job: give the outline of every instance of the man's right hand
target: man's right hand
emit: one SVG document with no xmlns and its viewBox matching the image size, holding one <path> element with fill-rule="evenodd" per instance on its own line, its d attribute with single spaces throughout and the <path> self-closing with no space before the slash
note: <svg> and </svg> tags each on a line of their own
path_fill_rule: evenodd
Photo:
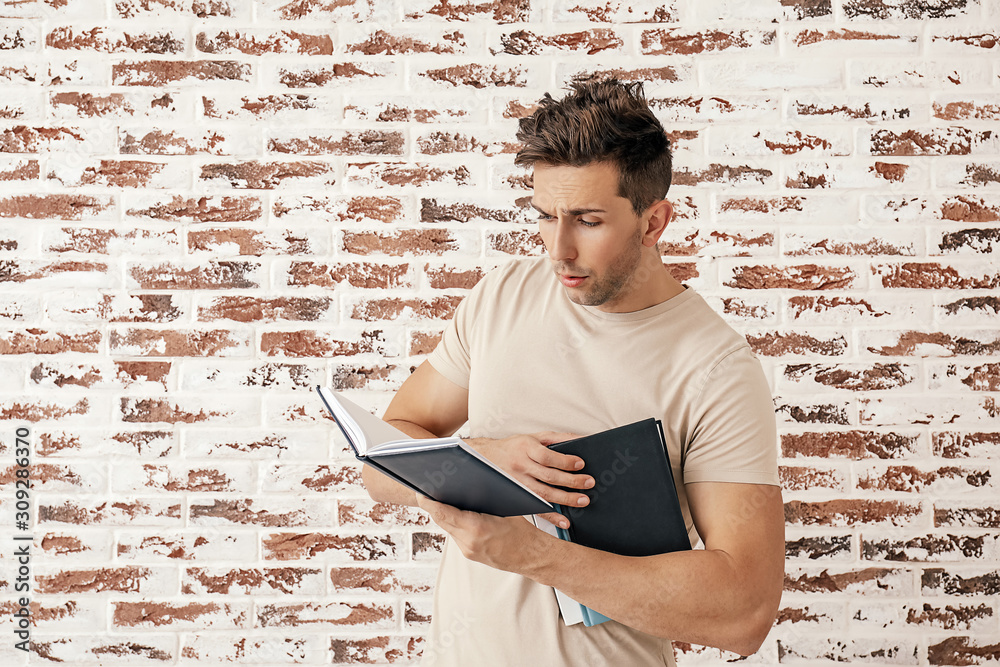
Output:
<svg viewBox="0 0 1000 667">
<path fill-rule="evenodd" d="M 594 487 L 595 481 L 590 475 L 575 472 L 585 465 L 580 457 L 560 453 L 550 449 L 548 445 L 579 437 L 569 433 L 544 432 L 527 435 L 519 435 L 497 440 L 484 438 L 471 439 L 466 442 L 491 461 L 510 474 L 527 487 L 549 502 L 571 507 L 582 507 L 588 505 L 589 499 L 585 494 L 572 492 L 565 489 L 588 489 Z M 554 512 L 539 515 L 553 523 L 565 528 L 569 525 L 568 519 L 559 513 Z"/>
</svg>

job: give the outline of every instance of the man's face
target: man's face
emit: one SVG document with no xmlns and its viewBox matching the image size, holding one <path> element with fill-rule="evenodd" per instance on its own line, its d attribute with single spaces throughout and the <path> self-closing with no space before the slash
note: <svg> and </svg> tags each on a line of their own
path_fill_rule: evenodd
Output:
<svg viewBox="0 0 1000 667">
<path fill-rule="evenodd" d="M 538 164 L 534 165 L 534 192 L 532 204 L 539 213 L 539 231 L 558 278 L 573 302 L 611 312 L 626 312 L 639 309 L 637 292 L 641 287 L 633 277 L 639 267 L 642 254 L 643 220 L 636 216 L 629 201 L 618 195 L 618 170 L 609 163 L 594 163 L 583 167 L 557 166 Z"/>
</svg>

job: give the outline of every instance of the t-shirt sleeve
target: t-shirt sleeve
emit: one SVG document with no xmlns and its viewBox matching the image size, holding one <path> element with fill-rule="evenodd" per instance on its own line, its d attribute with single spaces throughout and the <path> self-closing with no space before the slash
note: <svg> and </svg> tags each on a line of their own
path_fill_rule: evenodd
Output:
<svg viewBox="0 0 1000 667">
<path fill-rule="evenodd" d="M 759 361 L 748 347 L 742 347 L 728 355 L 711 370 L 694 407 L 694 427 L 686 449 L 683 465 L 684 482 L 735 482 L 780 485 L 777 466 L 777 439 L 775 413 L 770 390 Z"/>
<path fill-rule="evenodd" d="M 468 388 L 471 368 L 471 355 L 473 327 L 484 286 L 489 277 L 488 275 L 475 286 L 457 308 L 453 317 L 446 327 L 441 340 L 426 360 L 448 380 L 464 388 Z"/>
</svg>

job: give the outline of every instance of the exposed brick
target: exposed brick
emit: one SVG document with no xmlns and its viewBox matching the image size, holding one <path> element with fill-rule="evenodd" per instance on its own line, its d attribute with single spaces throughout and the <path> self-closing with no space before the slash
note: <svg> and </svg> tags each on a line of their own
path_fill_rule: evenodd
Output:
<svg viewBox="0 0 1000 667">
<path fill-rule="evenodd" d="M 84 118 L 131 118 L 173 113 L 177 111 L 177 103 L 170 93 L 161 93 L 157 92 L 115 93 L 101 94 L 85 92 L 66 91 L 49 93 L 49 102 L 53 110 L 58 117 L 66 116 Z"/>
<path fill-rule="evenodd" d="M 853 460 L 866 458 L 893 459 L 914 457 L 919 451 L 918 436 L 895 433 L 882 433 L 863 431 L 845 431 L 829 433 L 807 433 L 797 434 L 785 433 L 781 435 L 781 455 L 789 458 L 802 456 L 828 458 L 833 457 Z"/>
<path fill-rule="evenodd" d="M 1000 508 L 992 507 L 961 507 L 957 506 L 947 507 L 941 507 L 942 503 L 938 502 L 935 507 L 934 518 L 934 526 L 939 527 L 968 528 L 978 527 L 983 528 L 1000 528 Z"/>
<path fill-rule="evenodd" d="M 252 70 L 251 64 L 228 60 L 172 61 L 163 60 L 159 61 L 137 61 L 133 62 L 123 61 L 112 64 L 111 75 L 112 85 L 161 87 L 175 83 L 196 81 L 207 82 L 237 81 L 246 83 L 250 81 Z"/>
<path fill-rule="evenodd" d="M 643 55 L 690 55 L 708 52 L 719 52 L 734 49 L 760 51 L 763 46 L 775 45 L 776 31 L 755 31 L 747 30 L 729 31 L 715 30 L 691 33 L 681 29 L 656 29 L 641 32 L 640 50 Z"/>
<path fill-rule="evenodd" d="M 960 433 L 945 432 L 934 434 L 932 438 L 932 448 L 934 455 L 949 459 L 964 458 L 1000 458 L 1000 432 L 992 433 Z"/>
<path fill-rule="evenodd" d="M 785 558 L 807 558 L 811 560 L 826 559 L 851 560 L 852 554 L 852 537 L 848 535 L 842 536 L 830 536 L 805 537 L 795 540 L 786 540 L 785 547 Z"/>
<path fill-rule="evenodd" d="M 1000 204 L 981 198 L 961 195 L 945 199 L 941 206 L 941 219 L 971 223 L 995 222 L 1000 221 Z"/>
<path fill-rule="evenodd" d="M 544 245 L 540 235 L 536 232 L 518 230 L 509 232 L 491 233 L 487 234 L 487 247 L 491 250 L 505 254 L 518 255 L 541 255 L 544 251 Z"/>
<path fill-rule="evenodd" d="M 430 300 L 390 298 L 371 300 L 355 305 L 351 314 L 352 318 L 368 321 L 428 319 L 436 320 L 450 319 L 463 297 L 454 296 L 436 297 Z"/>
<path fill-rule="evenodd" d="M 785 366 L 784 378 L 799 383 L 807 380 L 823 386 L 858 391 L 888 390 L 909 385 L 916 379 L 916 369 L 895 363 L 866 366 L 842 365 L 835 366 L 811 364 L 798 364 Z"/>
<path fill-rule="evenodd" d="M 261 352 L 269 357 L 278 356 L 324 358 L 374 353 L 383 354 L 385 350 L 385 338 L 381 330 L 362 332 L 360 336 L 345 340 L 339 340 L 332 335 L 309 330 L 302 331 L 266 332 L 261 335 Z"/>
<path fill-rule="evenodd" d="M 19 182 L 37 180 L 40 175 L 40 168 L 39 161 L 34 159 L 22 159 L 10 162 L 8 166 L 0 166 L 0 182 L 8 182 L 6 181 Z"/>
<path fill-rule="evenodd" d="M 800 31 L 791 38 L 793 44 L 800 47 L 834 42 L 833 47 L 844 48 L 839 42 L 848 42 L 853 54 L 866 43 L 871 43 L 878 53 L 883 54 L 890 49 L 894 52 L 909 52 L 916 53 L 918 48 L 918 36 L 914 34 L 904 34 L 845 29 L 824 31 L 812 29 Z"/>
<path fill-rule="evenodd" d="M 410 338 L 408 349 L 410 355 L 418 355 L 429 354 L 436 347 L 442 336 L 440 333 L 412 332 Z"/>
<path fill-rule="evenodd" d="M 389 223 L 398 221 L 403 214 L 403 204 L 399 197 L 384 196 L 330 197 L 281 195 L 275 199 L 273 211 L 276 218 L 292 217 L 313 220 L 317 214 L 345 222 L 361 223 L 366 222 Z"/>
<path fill-rule="evenodd" d="M 421 222 L 460 222 L 465 223 L 475 221 L 500 222 L 528 222 L 526 207 L 515 209 L 488 208 L 472 203 L 441 203 L 435 198 L 421 198 L 420 216 Z"/>
<path fill-rule="evenodd" d="M 488 156 L 516 153 L 520 146 L 515 143 L 503 141 L 482 141 L 475 136 L 465 135 L 460 133 L 442 132 L 438 131 L 426 134 L 417 138 L 416 143 L 419 153 L 429 155 L 460 153 L 480 153 Z"/>
<path fill-rule="evenodd" d="M 923 133 L 913 130 L 899 132 L 891 130 L 876 130 L 872 133 L 870 149 L 872 155 L 888 156 L 937 155 L 967 155 L 971 153 L 973 133 L 965 128 L 944 128 Z"/>
<path fill-rule="evenodd" d="M 332 104 L 328 98 L 318 95 L 295 93 L 264 95 L 235 95 L 231 93 L 218 93 L 201 95 L 201 114 L 206 118 L 232 120 L 257 120 L 302 118 L 330 112 Z"/>
<path fill-rule="evenodd" d="M 826 267 L 810 264 L 798 266 L 735 266 L 733 279 L 725 282 L 725 286 L 744 289 L 785 289 L 818 290 L 851 288 L 856 277 L 854 271 L 847 267 Z"/>
<path fill-rule="evenodd" d="M 181 504 L 177 502 L 172 504 L 166 499 L 103 502 L 87 505 L 68 500 L 59 504 L 38 504 L 38 524 L 51 522 L 77 525 L 122 526 L 181 526 Z M 55 499 L 50 499 L 48 503 L 55 503 Z"/>
<path fill-rule="evenodd" d="M 303 138 L 301 131 L 280 133 L 278 137 L 272 136 L 268 141 L 267 150 L 271 152 L 304 155 L 403 155 L 404 135 L 397 131 L 364 130 L 355 132 L 347 131 L 332 135 L 311 135 Z"/>
<path fill-rule="evenodd" d="M 210 305 L 198 309 L 197 318 L 201 321 L 230 320 L 240 322 L 281 321 L 314 321 L 322 318 L 331 308 L 333 302 L 330 297 L 311 298 L 301 297 L 278 297 L 270 299 L 255 297 L 230 297 L 224 296 L 214 298 Z"/>
<path fill-rule="evenodd" d="M 13 195 L 0 198 L 0 218 L 58 219 L 63 220 L 78 220 L 97 217 L 101 214 L 112 209 L 113 201 L 110 197 L 83 195 L 53 194 L 51 195 Z"/>
<path fill-rule="evenodd" d="M 856 595 L 870 593 L 881 595 L 905 595 L 911 592 L 911 573 L 907 571 L 873 567 L 831 573 L 827 567 L 815 575 L 810 571 L 801 572 L 785 571 L 784 590 L 788 592 L 803 593 L 846 593 Z"/>
<path fill-rule="evenodd" d="M 471 289 L 483 278 L 484 272 L 480 269 L 462 270 L 445 267 L 433 268 L 425 264 L 425 273 L 430 287 L 437 289 L 459 288 L 464 289 Z"/>
<path fill-rule="evenodd" d="M 347 180 L 354 185 L 362 187 L 397 187 L 401 186 L 420 187 L 431 185 L 459 186 L 472 184 L 472 174 L 466 166 L 450 167 L 438 167 L 428 163 L 370 162 L 368 163 L 351 163 L 347 165 Z"/>
<path fill-rule="evenodd" d="M 224 255 L 257 256 L 272 254 L 293 255 L 308 255 L 328 252 L 328 232 L 314 229 L 252 229 L 228 227 L 221 229 L 193 230 L 188 232 L 188 249 L 191 253 L 202 252 L 210 252 L 217 256 Z"/>
<path fill-rule="evenodd" d="M 370 562 L 388 560 L 396 560 L 399 556 L 400 545 L 390 536 L 369 534 L 363 535 L 336 535 L 317 533 L 273 533 L 261 539 L 264 560 L 298 560 L 324 558 L 340 555 L 349 562 Z"/>
<path fill-rule="evenodd" d="M 787 354 L 819 354 L 825 356 L 838 356 L 843 355 L 847 347 L 847 340 L 842 336 L 835 336 L 824 339 L 805 334 L 776 332 L 757 335 L 751 334 L 747 336 L 748 343 L 756 354 L 767 356 L 779 356 Z"/>
<path fill-rule="evenodd" d="M 391 663 L 398 661 L 410 662 L 417 659 L 422 652 L 424 640 L 418 637 L 410 637 L 380 635 L 361 639 L 331 637 L 329 647 L 332 655 L 331 660 L 333 664 L 373 664 L 382 662 Z"/>
<path fill-rule="evenodd" d="M 256 56 L 267 54 L 332 55 L 334 51 L 332 39 L 326 34 L 311 34 L 288 30 L 273 32 L 258 30 L 247 31 L 233 30 L 221 30 L 210 32 L 198 32 L 195 41 L 195 46 L 198 51 L 211 54 L 242 54 Z"/>
<path fill-rule="evenodd" d="M 449 21 L 467 21 L 477 19 L 490 19 L 501 24 L 527 21 L 529 17 L 530 4 L 529 0 L 488 0 L 478 3 L 452 4 L 445 0 L 420 0 L 409 5 L 410 12 L 404 15 L 407 20 L 423 19 L 429 16 L 436 16 Z"/>
<path fill-rule="evenodd" d="M 136 33 L 131 31 L 125 32 L 104 27 L 96 27 L 89 30 L 75 30 L 70 27 L 58 27 L 47 34 L 45 43 L 48 48 L 63 50 L 95 51 L 105 53 L 141 53 L 165 55 L 181 54 L 185 49 L 183 39 L 168 32 L 152 33 Z"/>
<path fill-rule="evenodd" d="M 932 562 L 982 559 L 984 555 L 984 548 L 992 551 L 996 546 L 996 539 L 985 536 L 928 535 L 905 540 L 886 539 L 880 540 L 865 540 L 862 545 L 862 557 L 866 560 L 882 560 L 906 562 Z"/>
<path fill-rule="evenodd" d="M 401 257 L 413 254 L 426 255 L 438 255 L 458 248 L 458 241 L 450 231 L 442 229 L 421 229 L 419 230 L 403 230 L 390 234 L 367 232 L 345 232 L 343 236 L 343 248 L 346 252 L 357 255 L 386 254 L 390 256 Z"/>
<path fill-rule="evenodd" d="M 792 403 L 787 403 L 779 399 L 776 409 L 776 414 L 783 415 L 787 421 L 800 424 L 827 424 L 841 426 L 848 426 L 851 422 L 848 412 L 849 406 L 845 400 L 835 403 L 815 403 L 811 402 L 803 403 L 796 402 Z"/>
<path fill-rule="evenodd" d="M 785 518 L 788 523 L 798 525 L 844 526 L 861 524 L 872 525 L 911 526 L 924 512 L 920 503 L 911 503 L 899 501 L 887 501 L 852 499 L 839 499 L 828 501 L 817 502 L 789 501 L 785 503 Z"/>
<path fill-rule="evenodd" d="M 19 125 L 2 130 L 0 134 L 0 152 L 7 153 L 34 153 L 65 150 L 86 150 L 91 142 L 87 137 L 87 132 L 81 128 L 59 127 L 31 127 L 24 125 Z"/>
<path fill-rule="evenodd" d="M 64 333 L 32 328 L 21 331 L 7 331 L 0 333 L 0 354 L 61 354 L 67 352 L 98 353 L 102 336 L 100 331 L 92 331 L 77 333 Z"/>
<path fill-rule="evenodd" d="M 313 262 L 293 262 L 289 267 L 287 284 L 295 286 L 314 285 L 318 287 L 331 288 L 343 283 L 362 288 L 385 288 L 410 286 L 411 282 L 408 276 L 409 264 L 392 265 L 368 263 L 340 263 L 331 265 Z"/>
<path fill-rule="evenodd" d="M 934 644 L 928 645 L 927 654 L 930 665 L 977 665 L 986 664 L 1000 660 L 1000 643 L 991 643 L 987 640 L 965 636 L 952 636 Z"/>
<path fill-rule="evenodd" d="M 518 67 L 507 69 L 494 66 L 488 67 L 476 64 L 472 64 L 436 69 L 431 69 L 418 74 L 432 81 L 446 83 L 452 86 L 466 86 L 478 89 L 482 89 L 494 87 L 502 88 L 507 87 L 525 87 L 527 83 L 526 70 Z"/>
<path fill-rule="evenodd" d="M 149 628 L 167 626 L 172 628 L 223 629 L 248 628 L 250 612 L 249 601 L 234 604 L 210 602 L 171 603 L 163 602 L 121 602 L 113 602 L 113 622 L 115 626 L 124 628 L 128 627 Z"/>
<path fill-rule="evenodd" d="M 197 198 L 186 198 L 174 194 L 169 201 L 159 201 L 143 208 L 136 207 L 127 209 L 126 214 L 130 216 L 173 222 L 202 222 L 223 223 L 250 222 L 260 219 L 262 215 L 262 207 L 260 199 L 256 197 L 228 196 L 204 196 Z"/>
<path fill-rule="evenodd" d="M 428 53 L 439 54 L 461 54 L 466 52 L 468 47 L 463 33 L 457 30 L 449 33 L 444 33 L 432 43 L 422 41 L 420 37 L 427 37 L 427 31 L 420 31 L 420 36 L 415 36 L 419 33 L 407 34 L 402 34 L 397 31 L 392 33 L 379 29 L 370 34 L 367 38 L 359 41 L 351 41 L 345 48 L 346 53 L 358 53 L 366 55 L 403 55 Z"/>
<path fill-rule="evenodd" d="M 990 488 L 991 472 L 985 468 L 947 466 L 931 470 L 920 469 L 915 466 L 890 466 L 884 469 L 870 469 L 860 472 L 856 484 L 858 489 L 865 490 L 922 493 L 928 491 L 937 491 L 941 492 L 977 489 L 984 487 Z"/>
<path fill-rule="evenodd" d="M 782 488 L 786 491 L 806 491 L 818 489 L 827 489 L 841 491 L 847 491 L 847 479 L 843 472 L 835 469 L 825 469 L 787 466 L 779 466 L 779 476 Z"/>
<path fill-rule="evenodd" d="M 206 568 L 187 568 L 182 575 L 181 586 L 181 594 L 244 595 L 252 595 L 273 593 L 292 594 L 313 593 L 324 588 L 322 568 L 278 567 L 276 568 L 228 569 Z"/>
<path fill-rule="evenodd" d="M 942 593 L 947 595 L 990 596 L 1000 594 L 1000 572 L 986 572 L 980 575 L 971 573 L 955 574 L 941 568 L 927 568 L 922 571 L 921 584 L 923 593 Z"/>
<path fill-rule="evenodd" d="M 128 272 L 132 280 L 142 289 L 233 289 L 256 288 L 260 286 L 256 279 L 261 264 L 254 262 L 230 261 L 211 261 L 207 265 L 184 268 L 175 265 L 163 264 L 148 267 L 140 266 L 132 266 Z"/>
<path fill-rule="evenodd" d="M 383 123 L 436 123 L 462 121 L 469 122 L 477 115 L 476 111 L 466 98 L 459 97 L 449 98 L 436 97 L 422 102 L 397 103 L 376 99 L 354 102 L 344 105 L 345 120 L 354 121 L 371 121 Z"/>
<path fill-rule="evenodd" d="M 524 29 L 500 35 L 501 49 L 497 50 L 491 49 L 492 54 L 501 53 L 520 56 L 530 56 L 571 52 L 581 52 L 591 55 L 608 51 L 619 52 L 623 44 L 622 39 L 612 30 L 603 27 L 579 32 L 551 35 L 541 35 Z"/>
<path fill-rule="evenodd" d="M 942 102 L 934 101 L 933 106 L 933 116 L 939 119 L 952 121 L 959 120 L 1000 120 L 1000 102 L 986 102 L 978 100 L 963 100 L 961 101 Z"/>
<path fill-rule="evenodd" d="M 63 227 L 58 230 L 51 230 L 43 238 L 43 245 L 47 252 L 77 252 L 91 254 L 161 254 L 178 250 L 180 246 L 177 230 L 159 231 L 140 229 L 134 229 L 127 231 L 120 231 L 112 229 L 89 227 Z M 137 183 L 132 187 L 140 187 Z"/>
<path fill-rule="evenodd" d="M 278 70 L 278 83 L 288 88 L 319 88 L 337 86 L 356 86 L 365 82 L 376 85 L 386 85 L 385 80 L 391 81 L 396 73 L 394 64 L 388 63 L 381 63 L 366 61 L 359 63 L 346 62 L 323 67 L 283 67 Z"/>
<path fill-rule="evenodd" d="M 224 408 L 220 409 L 213 409 L 217 404 L 209 408 L 200 407 L 201 402 L 187 401 L 174 402 L 169 400 L 156 399 L 120 398 L 120 411 L 122 421 L 126 423 L 152 423 L 156 422 L 189 424 L 206 422 L 210 423 L 219 422 L 232 422 L 238 410 Z M 186 404 L 191 404 L 189 408 Z"/>
<path fill-rule="evenodd" d="M 258 189 L 273 189 L 296 183 L 321 183 L 325 185 L 332 185 L 334 180 L 331 167 L 328 163 L 312 161 L 264 162 L 258 161 L 249 161 L 240 163 L 207 164 L 202 166 L 198 178 L 203 181 L 220 181 L 227 182 L 231 188 Z"/>
<path fill-rule="evenodd" d="M 263 604 L 257 610 L 257 626 L 264 628 L 272 627 L 327 626 L 361 626 L 367 629 L 395 629 L 396 620 L 392 606 L 363 603 L 310 603 L 296 604 Z"/>
<path fill-rule="evenodd" d="M 942 0 L 938 2 L 929 2 L 925 0 L 847 0 L 844 4 L 843 9 L 848 19 L 871 20 L 904 19 L 919 20 L 949 18 L 961 16 L 967 14 L 967 0 Z"/>
<path fill-rule="evenodd" d="M 110 592 L 125 593 L 135 593 L 143 591 L 142 582 L 151 575 L 150 569 L 138 567 L 122 567 L 120 568 L 105 568 L 94 570 L 65 570 L 56 575 L 48 576 L 35 575 L 35 581 L 39 594 L 69 594 Z"/>
<path fill-rule="evenodd" d="M 360 389 L 364 388 L 375 389 L 380 385 L 385 386 L 387 380 L 391 379 L 391 374 L 397 366 L 389 365 L 387 366 L 364 367 L 339 366 L 333 372 L 332 385 L 333 389 L 340 391 L 352 389 Z"/>
<path fill-rule="evenodd" d="M 672 186 L 695 186 L 705 183 L 722 183 L 728 185 L 741 185 L 750 184 L 763 185 L 769 182 L 774 174 L 771 169 L 752 167 L 748 165 L 735 166 L 717 163 L 713 163 L 704 168 L 695 170 L 682 166 L 675 167 L 672 176 Z"/>
<path fill-rule="evenodd" d="M 231 137 L 213 130 L 189 129 L 167 131 L 156 129 L 145 130 L 135 129 L 121 132 L 119 137 L 120 153 L 125 154 L 164 155 L 193 155 L 197 154 L 224 155 L 247 151 L 247 146 L 239 144 Z"/>
<path fill-rule="evenodd" d="M 871 340 L 873 344 L 865 347 L 868 352 L 885 356 L 940 356 L 963 355 L 985 355 L 996 354 L 1000 349 L 1000 338 L 993 332 L 984 332 L 981 340 L 974 339 L 975 332 L 971 332 L 969 337 L 956 334 L 921 332 L 923 331 L 906 331 L 902 332 L 888 332 L 879 338 L 895 339 L 891 344 L 878 346 L 876 337 Z"/>
</svg>

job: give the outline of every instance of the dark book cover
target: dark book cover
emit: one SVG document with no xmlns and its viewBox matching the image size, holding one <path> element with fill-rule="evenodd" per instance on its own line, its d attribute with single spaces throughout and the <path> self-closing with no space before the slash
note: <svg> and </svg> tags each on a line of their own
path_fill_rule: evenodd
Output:
<svg viewBox="0 0 1000 667">
<path fill-rule="evenodd" d="M 569 518 L 571 524 L 567 532 L 571 542 L 625 556 L 645 556 L 682 550 L 691 548 L 672 473 L 660 422 L 650 418 L 637 422 L 550 446 L 553 450 L 582 457 L 586 465 L 580 472 L 590 474 L 596 481 L 594 488 L 579 491 L 590 497 L 590 503 L 584 507 L 558 506 L 558 510 Z"/>
</svg>

